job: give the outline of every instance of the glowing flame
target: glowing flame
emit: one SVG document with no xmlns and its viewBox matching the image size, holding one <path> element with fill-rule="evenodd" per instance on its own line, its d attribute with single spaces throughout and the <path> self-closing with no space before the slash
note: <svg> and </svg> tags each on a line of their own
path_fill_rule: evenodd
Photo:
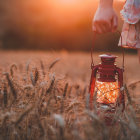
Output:
<svg viewBox="0 0 140 140">
<path fill-rule="evenodd" d="M 96 84 L 97 98 L 97 102 L 100 103 L 108 104 L 111 103 L 115 103 L 117 99 L 119 94 L 119 90 L 118 83 L 116 82 L 101 82 L 97 81 Z"/>
</svg>

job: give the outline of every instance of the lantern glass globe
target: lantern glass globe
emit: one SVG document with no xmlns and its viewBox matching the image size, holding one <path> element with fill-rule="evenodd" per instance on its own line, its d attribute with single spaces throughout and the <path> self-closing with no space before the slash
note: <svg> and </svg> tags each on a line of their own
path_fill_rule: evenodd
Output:
<svg viewBox="0 0 140 140">
<path fill-rule="evenodd" d="M 115 104 L 117 100 L 119 93 L 119 88 L 117 80 L 116 82 L 104 82 L 96 81 L 96 86 L 95 90 L 97 93 L 97 97 L 96 101 L 97 103 L 108 104 Z"/>
</svg>

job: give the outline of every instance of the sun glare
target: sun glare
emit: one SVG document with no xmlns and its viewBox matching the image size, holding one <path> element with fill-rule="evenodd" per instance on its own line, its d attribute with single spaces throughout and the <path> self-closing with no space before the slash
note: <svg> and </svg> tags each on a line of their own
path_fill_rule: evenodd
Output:
<svg viewBox="0 0 140 140">
<path fill-rule="evenodd" d="M 69 4 L 75 3 L 79 1 L 80 0 L 59 0 L 60 3 Z"/>
</svg>

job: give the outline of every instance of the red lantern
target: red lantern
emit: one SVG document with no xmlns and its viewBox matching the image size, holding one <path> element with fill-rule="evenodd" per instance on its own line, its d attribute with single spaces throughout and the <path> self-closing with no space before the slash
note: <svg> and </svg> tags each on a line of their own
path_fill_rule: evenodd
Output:
<svg viewBox="0 0 140 140">
<path fill-rule="evenodd" d="M 104 107 L 110 107 L 110 110 L 115 108 L 117 106 L 122 104 L 124 110 L 125 105 L 124 94 L 123 90 L 121 90 L 122 85 L 123 87 L 123 68 L 116 67 L 115 60 L 117 57 L 112 55 L 100 55 L 101 61 L 100 65 L 92 66 L 92 72 L 90 86 L 89 93 L 90 91 L 90 107 L 92 108 L 93 99 L 94 100 L 96 100 L 96 102 L 99 106 Z M 95 95 L 96 93 L 96 97 Z M 95 98 L 97 99 L 94 99 Z"/>
</svg>

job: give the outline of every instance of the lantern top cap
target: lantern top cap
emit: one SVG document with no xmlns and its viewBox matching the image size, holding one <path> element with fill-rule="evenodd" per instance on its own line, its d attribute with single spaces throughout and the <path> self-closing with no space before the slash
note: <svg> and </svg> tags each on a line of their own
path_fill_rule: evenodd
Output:
<svg viewBox="0 0 140 140">
<path fill-rule="evenodd" d="M 103 54 L 98 56 L 101 58 L 115 58 L 113 59 L 117 58 L 117 56 L 109 54 Z"/>
</svg>

